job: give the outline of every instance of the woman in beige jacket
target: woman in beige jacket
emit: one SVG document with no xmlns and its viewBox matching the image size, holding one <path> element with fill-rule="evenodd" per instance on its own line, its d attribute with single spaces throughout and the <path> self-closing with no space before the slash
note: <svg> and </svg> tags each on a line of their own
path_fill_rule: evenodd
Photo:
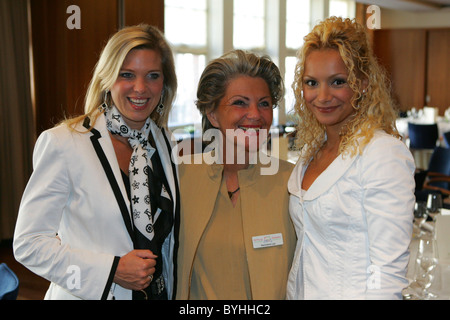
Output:
<svg viewBox="0 0 450 320">
<path fill-rule="evenodd" d="M 235 299 L 239 300 L 254 299 L 285 299 L 286 284 L 295 246 L 295 235 L 288 211 L 288 201 L 287 182 L 292 169 L 291 164 L 261 152 L 272 123 L 273 109 L 283 94 L 283 81 L 277 66 L 268 58 L 237 50 L 229 53 L 211 62 L 202 73 L 197 94 L 197 106 L 204 117 L 204 135 L 214 136 L 213 141 L 204 152 L 184 159 L 180 167 L 181 218 L 178 261 L 178 299 Z"/>
</svg>

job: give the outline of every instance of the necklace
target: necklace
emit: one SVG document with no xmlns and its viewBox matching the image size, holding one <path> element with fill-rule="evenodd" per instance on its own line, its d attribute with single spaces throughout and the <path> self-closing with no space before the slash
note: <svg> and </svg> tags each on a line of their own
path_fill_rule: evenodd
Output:
<svg viewBox="0 0 450 320">
<path fill-rule="evenodd" d="M 239 187 L 234 191 L 232 192 L 228 191 L 229 198 L 233 198 L 232 197 L 236 192 L 240 190 L 240 187 Z"/>
</svg>

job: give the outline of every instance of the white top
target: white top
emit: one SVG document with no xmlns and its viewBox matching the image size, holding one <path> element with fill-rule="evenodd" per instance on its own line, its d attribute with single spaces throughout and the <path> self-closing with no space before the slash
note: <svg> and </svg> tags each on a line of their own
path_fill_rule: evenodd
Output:
<svg viewBox="0 0 450 320">
<path fill-rule="evenodd" d="M 408 248 L 411 238 L 415 197 L 414 162 L 412 155 L 403 142 L 383 132 L 377 132 L 370 143 L 366 146 L 362 155 L 338 157 L 330 165 L 314 182 L 307 191 L 302 194 L 301 183 L 306 166 L 299 162 L 294 169 L 288 183 L 290 195 L 290 213 L 295 226 L 298 239 L 293 263 L 287 285 L 287 299 L 401 299 L 401 290 L 408 285 L 406 273 L 409 256 Z"/>
</svg>

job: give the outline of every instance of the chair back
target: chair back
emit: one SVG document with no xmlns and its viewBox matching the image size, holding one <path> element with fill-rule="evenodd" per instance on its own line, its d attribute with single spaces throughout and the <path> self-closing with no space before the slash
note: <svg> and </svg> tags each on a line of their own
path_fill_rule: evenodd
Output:
<svg viewBox="0 0 450 320">
<path fill-rule="evenodd" d="M 16 275 L 5 263 L 0 263 L 0 300 L 16 300 L 18 293 L 19 285 L 19 281 Z"/>
<path fill-rule="evenodd" d="M 439 137 L 438 128 L 437 123 L 431 124 L 417 124 L 408 122 L 408 132 L 410 143 L 410 149 L 433 149 L 436 147 L 436 143 Z"/>
<path fill-rule="evenodd" d="M 450 148 L 450 131 L 443 133 L 444 140 L 446 144 L 447 148 Z"/>
<path fill-rule="evenodd" d="M 450 148 L 436 147 L 431 157 L 428 168 L 428 172 L 436 172 L 450 176 Z M 450 190 L 450 182 L 437 182 L 432 184 L 446 189 Z"/>
</svg>

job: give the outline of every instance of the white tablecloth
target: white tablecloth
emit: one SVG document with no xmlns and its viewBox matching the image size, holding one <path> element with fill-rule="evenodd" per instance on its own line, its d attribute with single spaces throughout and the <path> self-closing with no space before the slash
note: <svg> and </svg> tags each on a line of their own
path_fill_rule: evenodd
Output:
<svg viewBox="0 0 450 320">
<path fill-rule="evenodd" d="M 435 277 L 431 286 L 428 291 L 429 291 L 437 295 L 437 300 L 450 300 L 450 252 L 449 234 L 448 229 L 450 226 L 450 210 L 443 210 L 444 215 L 438 217 L 436 224 L 442 223 L 436 227 L 437 231 L 436 240 L 437 238 L 438 264 L 435 273 Z M 414 281 L 415 262 L 419 244 L 419 238 L 413 238 L 410 245 L 410 257 L 407 274 L 407 277 L 410 282 Z"/>
<path fill-rule="evenodd" d="M 437 300 L 450 300 L 450 260 L 446 259 L 439 259 L 439 261 L 435 271 L 435 277 L 431 286 L 428 291 L 429 291 L 437 295 Z M 411 254 L 407 274 L 407 278 L 411 283 L 414 279 L 415 260 L 416 258 L 419 242 L 419 239 L 413 239 L 411 243 L 410 248 Z"/>
</svg>

